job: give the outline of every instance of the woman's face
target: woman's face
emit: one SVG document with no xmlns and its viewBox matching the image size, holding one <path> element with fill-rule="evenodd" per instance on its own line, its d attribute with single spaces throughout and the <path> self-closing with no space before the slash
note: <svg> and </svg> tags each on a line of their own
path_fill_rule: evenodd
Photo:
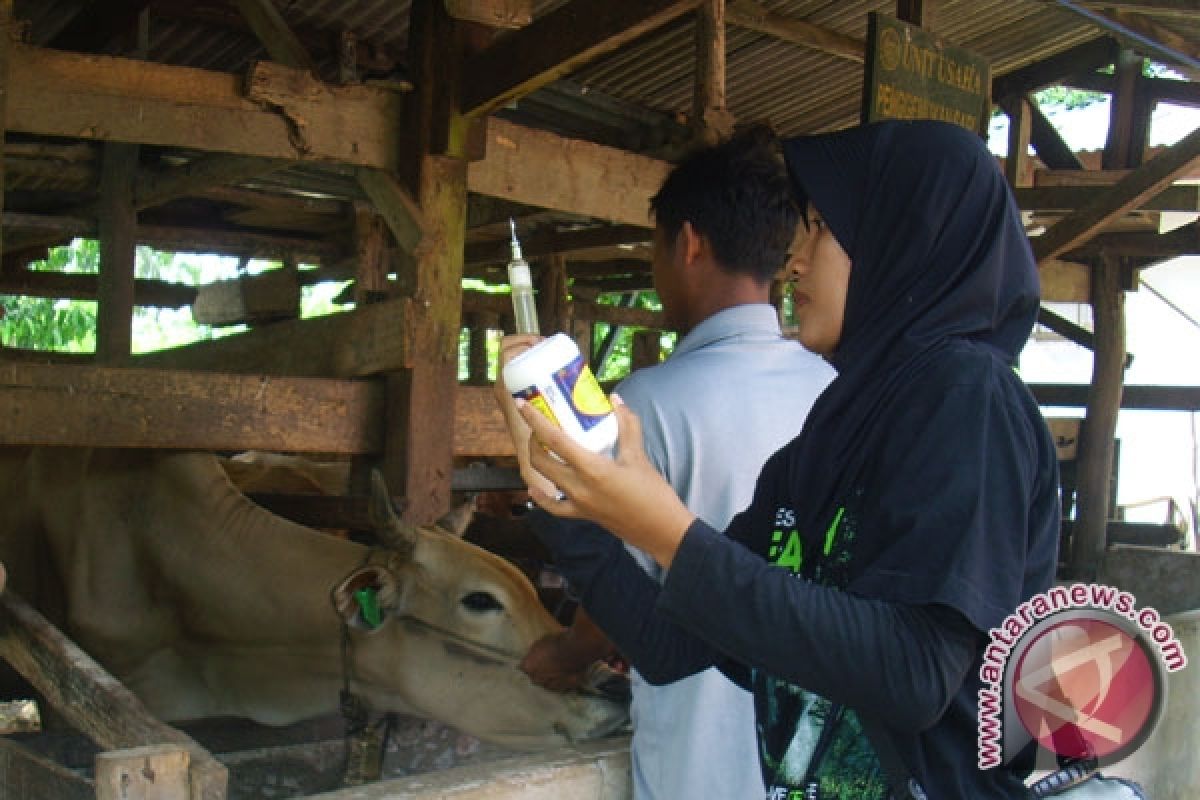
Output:
<svg viewBox="0 0 1200 800">
<path fill-rule="evenodd" d="M 799 223 L 786 269 L 793 283 L 794 312 L 798 323 L 800 341 L 810 350 L 829 357 L 836 349 L 841 338 L 851 265 L 850 259 L 814 207 L 810 203 L 805 212 L 808 226 Z"/>
</svg>

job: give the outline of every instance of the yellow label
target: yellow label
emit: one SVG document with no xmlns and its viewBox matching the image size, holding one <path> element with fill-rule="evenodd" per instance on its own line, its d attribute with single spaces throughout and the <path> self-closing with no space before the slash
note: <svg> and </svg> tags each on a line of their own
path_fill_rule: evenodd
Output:
<svg viewBox="0 0 1200 800">
<path fill-rule="evenodd" d="M 575 406 L 582 413 L 594 416 L 603 416 L 613 410 L 611 404 L 596 380 L 589 367 L 585 365 L 578 379 L 573 388 L 572 399 Z"/>
</svg>

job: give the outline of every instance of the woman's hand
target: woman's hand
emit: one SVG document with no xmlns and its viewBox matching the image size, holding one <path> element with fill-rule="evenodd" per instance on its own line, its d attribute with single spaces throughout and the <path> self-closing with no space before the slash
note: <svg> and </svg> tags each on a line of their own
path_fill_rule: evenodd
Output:
<svg viewBox="0 0 1200 800">
<path fill-rule="evenodd" d="M 645 551 L 665 568 L 669 566 L 686 531 L 695 519 L 647 458 L 643 447 L 640 420 L 617 396 L 612 395 L 619 431 L 616 458 L 593 453 L 575 442 L 528 403 L 518 403 L 520 416 L 530 429 L 534 445 L 527 449 L 532 471 L 545 481 L 529 487 L 531 498 L 542 508 L 558 516 L 587 519 L 595 522 L 627 542 Z"/>
<path fill-rule="evenodd" d="M 529 488 L 539 487 L 545 492 L 553 495 L 557 493 L 555 487 L 544 477 L 535 471 L 530 464 L 530 429 L 518 412 L 514 399 L 503 383 L 502 369 L 515 358 L 541 341 L 543 337 L 533 334 L 505 335 L 501 340 L 496 382 L 493 387 L 497 402 L 503 414 L 511 437 L 513 441 L 521 477 Z"/>
</svg>

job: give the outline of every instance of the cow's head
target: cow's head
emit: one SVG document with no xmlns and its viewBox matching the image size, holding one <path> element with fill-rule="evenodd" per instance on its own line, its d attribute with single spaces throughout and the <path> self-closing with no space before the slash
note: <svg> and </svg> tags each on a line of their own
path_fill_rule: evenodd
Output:
<svg viewBox="0 0 1200 800">
<path fill-rule="evenodd" d="M 375 475 L 372 486 L 372 520 L 386 548 L 334 587 L 334 605 L 350 629 L 348 661 L 354 688 L 366 696 L 375 708 L 413 711 L 437 719 L 454 720 L 457 727 L 483 739 L 516 748 L 537 748 L 606 735 L 625 722 L 625 708 L 599 697 L 551 692 L 535 686 L 517 666 L 532 644 L 542 636 L 562 629 L 540 603 L 530 581 L 509 563 L 439 528 L 415 528 L 404 524 L 395 516 L 383 479 Z"/>
</svg>

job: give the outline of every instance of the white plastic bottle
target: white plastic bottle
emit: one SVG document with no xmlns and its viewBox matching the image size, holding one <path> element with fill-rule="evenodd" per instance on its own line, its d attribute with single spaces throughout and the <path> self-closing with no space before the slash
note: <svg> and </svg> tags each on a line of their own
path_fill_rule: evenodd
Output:
<svg viewBox="0 0 1200 800">
<path fill-rule="evenodd" d="M 611 454 L 617 438 L 617 422 L 611 405 L 574 341 L 563 333 L 556 333 L 516 357 L 503 368 L 502 377 L 505 387 L 514 397 L 523 398 L 580 444 L 593 452 Z"/>
</svg>

